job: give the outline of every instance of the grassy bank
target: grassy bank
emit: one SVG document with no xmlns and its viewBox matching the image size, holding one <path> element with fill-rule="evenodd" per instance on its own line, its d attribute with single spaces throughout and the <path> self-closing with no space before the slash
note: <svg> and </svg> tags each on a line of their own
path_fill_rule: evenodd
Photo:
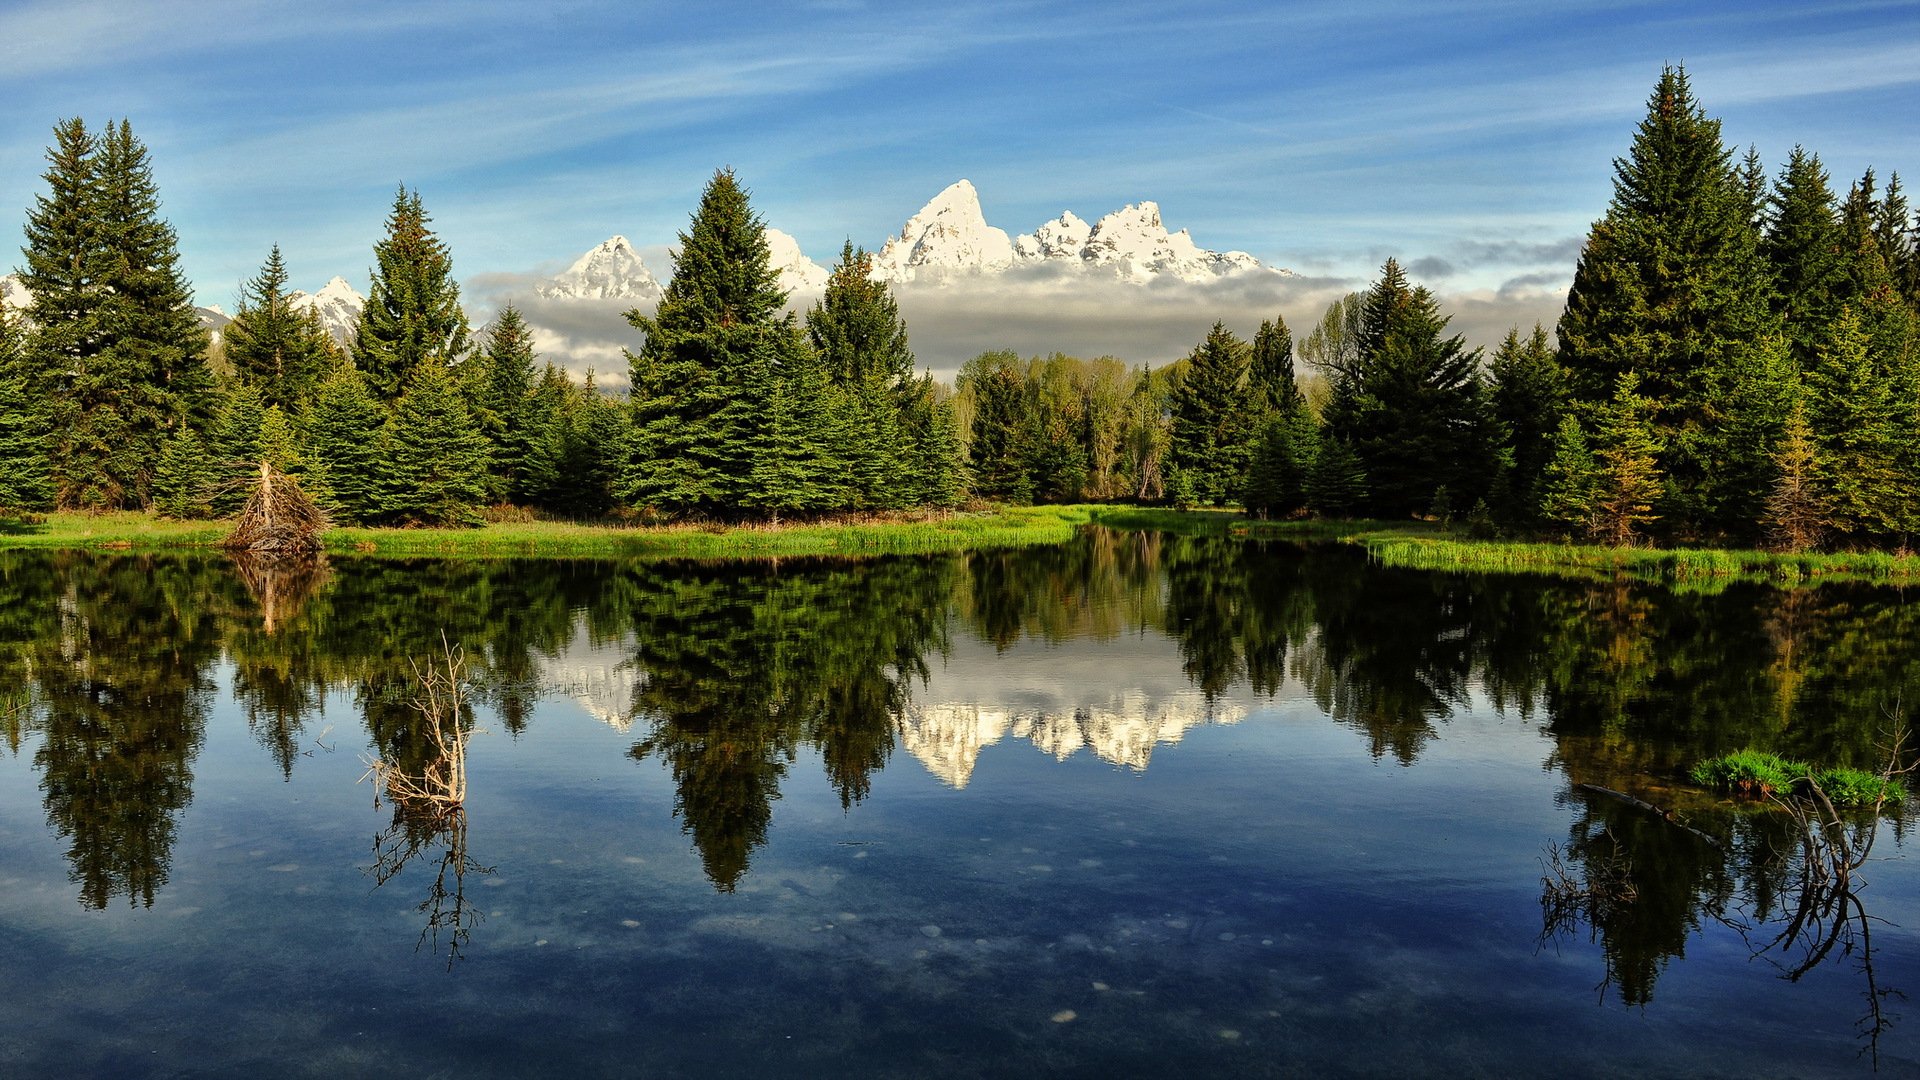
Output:
<svg viewBox="0 0 1920 1080">
<path fill-rule="evenodd" d="M 1920 556 L 1874 552 L 1786 554 L 1746 550 L 1619 548 L 1584 545 L 1460 539 L 1395 531 L 1381 531 L 1354 536 L 1383 565 L 1421 569 L 1559 574 L 1621 574 L 1664 583 L 1706 585 L 1745 580 L 1789 585 L 1818 579 L 1920 582 Z"/>
<path fill-rule="evenodd" d="M 780 526 L 712 527 L 689 526 L 632 527 L 556 522 L 499 523 L 476 529 L 403 529 L 337 528 L 322 536 L 328 552 L 395 556 L 603 558 L 646 557 L 707 558 L 918 553 L 1059 543 L 1071 537 L 1075 528 L 1091 520 L 1088 507 L 1015 507 L 926 518 Z M 142 513 L 126 512 L 99 515 L 56 513 L 34 523 L 0 522 L 0 548 L 38 548 L 156 550 L 214 546 L 232 529 L 232 522 L 175 522 Z"/>
<path fill-rule="evenodd" d="M 1436 527 L 1414 522 L 1400 523 L 1375 520 L 1253 520 L 1234 510 L 1194 510 L 1184 511 L 1152 507 L 1116 506 L 1084 506 L 1094 523 L 1115 528 L 1171 532 L 1183 535 L 1211 535 L 1304 540 L 1342 540 L 1395 529 L 1412 536 L 1434 533 Z"/>
</svg>

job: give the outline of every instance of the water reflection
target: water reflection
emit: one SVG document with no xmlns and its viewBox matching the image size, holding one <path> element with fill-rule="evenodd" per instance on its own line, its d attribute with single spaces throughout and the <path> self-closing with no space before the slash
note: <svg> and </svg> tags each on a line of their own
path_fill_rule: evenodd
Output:
<svg viewBox="0 0 1920 1080">
<path fill-rule="evenodd" d="M 1370 567 L 1354 550 L 1095 530 L 1071 544 L 1037 550 L 923 558 L 712 565 L 344 559 L 311 572 L 231 565 L 221 558 L 17 553 L 0 554 L 0 674 L 12 690 L 0 729 L 15 754 L 29 747 L 83 905 L 150 904 L 164 884 L 222 661 L 267 768 L 290 779 L 326 698 L 349 701 L 370 753 L 417 766 L 433 753 L 419 723 L 408 657 L 448 636 L 471 660 L 471 707 L 491 712 L 510 736 L 541 722 L 540 699 L 563 695 L 632 735 L 630 758 L 663 766 L 674 787 L 674 811 L 713 888 L 731 892 L 750 874 L 799 761 L 816 762 L 844 808 L 858 805 L 901 749 L 956 788 L 974 781 L 984 747 L 1014 737 L 1060 759 L 1082 751 L 1137 771 L 1199 724 L 1238 722 L 1265 701 L 1311 702 L 1379 761 L 1415 766 L 1462 712 L 1489 706 L 1539 723 L 1573 815 L 1564 850 L 1576 866 L 1592 868 L 1627 852 L 1636 899 L 1591 916 L 1609 982 L 1626 1003 L 1650 1002 L 1658 979 L 1705 924 L 1777 906 L 1792 889 L 1763 829 L 1742 816 L 1709 827 L 1726 850 L 1580 785 L 1624 791 L 1672 806 L 1676 781 L 1692 760 L 1751 744 L 1829 763 L 1871 767 L 1882 705 L 1920 697 L 1920 610 L 1896 591 L 1849 584 L 1788 592 L 1747 585 L 1685 595 L 1630 581 L 1441 575 Z M 430 936 L 470 930 L 464 826 L 425 833 L 395 817 L 374 866 L 434 858 L 440 866 L 425 908 Z M 1046 671 L 1019 667 L 1037 649 Z"/>
</svg>

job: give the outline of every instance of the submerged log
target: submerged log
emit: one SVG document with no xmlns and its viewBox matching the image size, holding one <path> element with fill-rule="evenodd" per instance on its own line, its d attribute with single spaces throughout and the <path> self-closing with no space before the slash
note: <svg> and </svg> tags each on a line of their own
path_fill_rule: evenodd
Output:
<svg viewBox="0 0 1920 1080">
<path fill-rule="evenodd" d="M 1672 811 L 1625 793 L 1597 785 L 1577 782 L 1574 789 L 1617 799 L 1654 815 L 1690 833 L 1717 849 L 1724 849 L 1724 844 L 1717 838 L 1686 823 Z"/>
<path fill-rule="evenodd" d="M 222 543 L 228 550 L 277 555 L 311 555 L 321 550 L 320 535 L 331 524 L 326 515 L 301 488 L 295 478 L 279 471 L 263 459 L 260 463 L 259 480 L 241 513 L 236 527 Z"/>
</svg>

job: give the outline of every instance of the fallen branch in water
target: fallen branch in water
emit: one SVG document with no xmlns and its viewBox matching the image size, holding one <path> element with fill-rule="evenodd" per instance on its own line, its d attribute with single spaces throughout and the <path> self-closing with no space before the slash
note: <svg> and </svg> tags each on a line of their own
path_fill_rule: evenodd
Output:
<svg viewBox="0 0 1920 1080">
<path fill-rule="evenodd" d="M 1725 849 L 1719 839 L 1688 824 L 1673 812 L 1646 801 L 1619 791 L 1591 784 L 1580 783 L 1574 785 L 1575 790 L 1611 797 L 1650 813 L 1686 831 L 1717 849 Z"/>
</svg>

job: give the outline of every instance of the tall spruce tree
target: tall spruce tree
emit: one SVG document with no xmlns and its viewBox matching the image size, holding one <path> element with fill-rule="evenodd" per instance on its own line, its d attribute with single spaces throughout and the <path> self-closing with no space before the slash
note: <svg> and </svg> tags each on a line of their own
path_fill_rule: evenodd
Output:
<svg viewBox="0 0 1920 1080">
<path fill-rule="evenodd" d="M 352 363 L 342 364 L 322 382 L 305 419 L 310 458 L 327 473 L 335 502 L 327 510 L 344 524 L 359 524 L 371 521 L 380 513 L 375 480 L 384 465 L 379 439 L 387 414 Z"/>
<path fill-rule="evenodd" d="M 1670 67 L 1661 74 L 1627 156 L 1615 162 L 1614 195 L 1605 216 L 1591 228 L 1559 326 L 1561 355 L 1575 398 L 1589 415 L 1608 405 L 1621 374 L 1635 372 L 1659 419 L 1662 470 L 1669 478 L 1663 502 L 1671 531 L 1686 533 L 1734 531 L 1751 527 L 1750 510 L 1711 482 L 1712 463 L 1738 456 L 1721 442 L 1726 401 L 1740 370 L 1752 370 L 1738 354 L 1764 345 L 1778 327 L 1769 303 L 1770 273 L 1759 252 L 1749 183 L 1732 164 L 1717 121 L 1708 118 L 1695 101 L 1684 70 Z"/>
<path fill-rule="evenodd" d="M 50 471 L 59 505 L 78 509 L 144 506 L 167 433 L 205 420 L 211 377 L 205 365 L 206 333 L 199 325 L 178 259 L 176 234 L 159 215 L 160 203 L 146 149 L 123 120 L 94 138 L 76 118 L 57 125 L 46 178 L 49 189 L 29 212 L 22 282 L 34 297 L 28 314 L 36 329 L 25 367 L 30 392 L 46 404 Z"/>
<path fill-rule="evenodd" d="M 1913 434 L 1905 424 L 1893 382 L 1870 353 L 1870 340 L 1859 316 L 1849 307 L 1836 319 L 1816 361 L 1806 374 L 1808 419 L 1816 445 L 1814 477 L 1827 496 L 1835 528 L 1853 542 L 1870 543 L 1911 526 L 1915 498 L 1900 467 L 1903 453 Z"/>
<path fill-rule="evenodd" d="M 238 380 L 256 389 L 265 405 L 276 405 L 289 412 L 299 412 L 311 399 L 325 375 L 337 360 L 335 347 L 313 308 L 297 309 L 285 289 L 289 277 L 279 247 L 275 244 L 257 276 L 244 284 L 234 317 L 223 331 L 224 355 Z"/>
<path fill-rule="evenodd" d="M 1293 335 L 1282 317 L 1276 315 L 1273 319 L 1263 321 L 1251 342 L 1247 382 L 1251 406 L 1256 416 L 1263 419 L 1278 414 L 1289 414 L 1305 407 L 1305 399 L 1297 384 L 1294 360 Z"/>
<path fill-rule="evenodd" d="M 541 485 L 534 462 L 543 433 L 536 424 L 534 395 L 536 361 L 531 328 L 517 309 L 509 304 L 487 330 L 485 343 L 480 353 L 479 417 L 490 445 L 489 498 L 524 505 L 533 502 Z"/>
<path fill-rule="evenodd" d="M 1247 383 L 1251 355 L 1248 346 L 1217 321 L 1188 359 L 1185 374 L 1173 392 L 1170 461 L 1194 486 L 1194 494 L 1204 502 L 1222 503 L 1241 492 L 1251 455 L 1254 419 Z"/>
<path fill-rule="evenodd" d="M 968 453 L 974 492 L 984 497 L 1024 502 L 1034 498 L 1033 473 L 1038 454 L 1034 410 L 1017 354 L 1002 351 L 983 354 L 964 364 L 959 377 L 960 388 L 972 394 L 973 406 Z"/>
<path fill-rule="evenodd" d="M 1554 453 L 1555 437 L 1566 409 L 1566 380 L 1545 329 L 1537 323 L 1529 337 L 1522 341 L 1517 328 L 1511 330 L 1495 352 L 1490 365 L 1493 416 L 1510 449 L 1511 462 L 1500 505 L 1494 508 L 1504 521 L 1525 528 L 1537 521 L 1542 477 Z"/>
<path fill-rule="evenodd" d="M 1469 505 L 1489 493 L 1500 466 L 1500 448 L 1485 387 L 1478 373 L 1480 350 L 1468 350 L 1461 335 L 1443 336 L 1450 320 L 1426 288 L 1411 286 L 1395 260 L 1390 259 L 1365 299 L 1356 357 L 1345 370 L 1337 372 L 1324 420 L 1332 439 L 1350 447 L 1364 465 L 1370 489 L 1368 509 L 1383 516 L 1404 517 L 1427 509 L 1442 486 L 1456 501 Z"/>
<path fill-rule="evenodd" d="M 618 495 L 629 504 L 668 512 L 739 516 L 757 501 L 751 480 L 761 441 L 778 436 L 770 399 L 747 397 L 761 364 L 786 383 L 780 408 L 804 411 L 822 404 L 798 400 L 808 389 L 788 377 L 796 372 L 808 347 L 795 319 L 782 313 L 787 297 L 769 260 L 764 228 L 731 170 L 720 170 L 708 184 L 675 256 L 675 271 L 653 316 L 629 310 L 627 321 L 646 336 L 640 352 L 629 352 L 632 420 L 629 453 L 618 482 Z"/>
<path fill-rule="evenodd" d="M 435 364 L 421 364 L 380 435 L 378 468 L 374 478 L 374 495 L 380 519 L 390 523 L 403 524 L 473 526 L 482 522 L 478 509 L 486 497 L 487 445 L 449 372 Z"/>
<path fill-rule="evenodd" d="M 1655 506 L 1662 489 L 1657 460 L 1661 442 L 1652 424 L 1652 401 L 1637 393 L 1638 378 L 1630 372 L 1617 377 L 1615 394 L 1607 406 L 1598 412 L 1596 423 L 1596 477 L 1590 531 L 1592 538 L 1612 546 L 1630 546 L 1644 539 L 1646 528 L 1659 519 Z"/>
<path fill-rule="evenodd" d="M 899 508 L 915 501 L 907 486 L 907 448 L 903 431 L 910 398 L 914 359 L 908 345 L 906 328 L 889 285 L 872 277 L 872 256 L 847 242 L 831 273 L 823 296 L 806 315 L 809 342 L 820 359 L 845 418 L 845 435 L 839 450 L 844 463 L 848 500 L 854 508 Z"/>
<path fill-rule="evenodd" d="M 43 414 L 30 395 L 22 358 L 24 334 L 4 306 L 0 306 L 0 514 L 40 511 L 51 507 L 53 491 L 45 454 L 45 437 L 41 421 Z"/>
<path fill-rule="evenodd" d="M 1599 477 L 1599 468 L 1578 418 L 1566 412 L 1561 417 L 1552 442 L 1552 452 L 1542 472 L 1539 487 L 1538 517 L 1564 536 L 1587 536 L 1592 527 Z"/>
<path fill-rule="evenodd" d="M 374 247 L 376 266 L 372 269 L 370 291 L 359 320 L 351 355 L 371 390 L 382 403 L 394 403 L 422 367 L 448 368 L 467 354 L 469 329 L 447 247 L 429 228 L 430 219 L 418 193 L 399 187 L 386 223 L 386 235 Z"/>
<path fill-rule="evenodd" d="M 1836 314 L 1845 288 L 1845 264 L 1833 193 L 1818 157 L 1796 145 L 1769 198 L 1769 211 L 1762 251 L 1772 268 L 1773 300 L 1798 364 L 1808 364 Z"/>
</svg>

